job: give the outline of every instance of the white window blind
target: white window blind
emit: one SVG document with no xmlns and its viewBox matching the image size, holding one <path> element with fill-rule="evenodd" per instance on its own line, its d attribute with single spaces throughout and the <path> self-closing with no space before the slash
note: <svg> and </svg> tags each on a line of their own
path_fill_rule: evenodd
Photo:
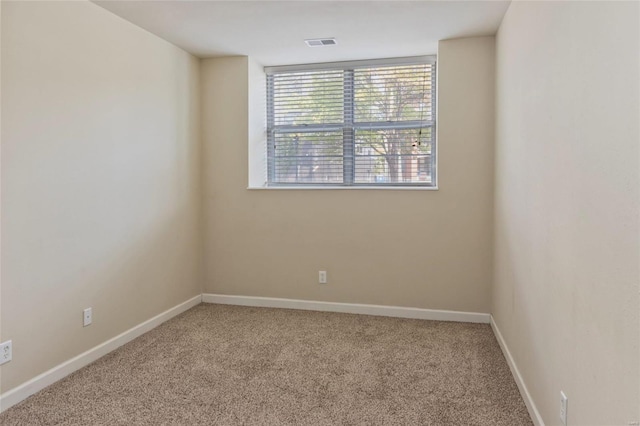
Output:
<svg viewBox="0 0 640 426">
<path fill-rule="evenodd" d="M 329 185 L 365 186 L 369 185 L 436 186 L 435 107 L 435 60 L 430 57 L 412 60 L 365 63 L 355 62 L 336 64 L 267 68 L 268 185 Z"/>
</svg>

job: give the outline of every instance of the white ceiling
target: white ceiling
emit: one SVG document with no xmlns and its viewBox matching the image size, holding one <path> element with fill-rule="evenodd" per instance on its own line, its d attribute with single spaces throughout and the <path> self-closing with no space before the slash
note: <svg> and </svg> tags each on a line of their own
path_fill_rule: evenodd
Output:
<svg viewBox="0 0 640 426">
<path fill-rule="evenodd" d="M 94 0 L 96 4 L 149 31 L 199 57 L 248 55 L 263 65 L 279 65 L 422 55 L 436 53 L 438 40 L 453 38 L 495 34 L 508 6 L 509 1 L 305 1 L 116 1 Z M 335 37 L 339 45 L 311 48 L 305 45 L 304 39 Z"/>
</svg>

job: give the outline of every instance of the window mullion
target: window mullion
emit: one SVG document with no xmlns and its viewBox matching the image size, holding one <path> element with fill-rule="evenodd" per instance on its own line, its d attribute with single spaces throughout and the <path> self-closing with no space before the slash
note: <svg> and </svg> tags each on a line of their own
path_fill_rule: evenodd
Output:
<svg viewBox="0 0 640 426">
<path fill-rule="evenodd" d="M 355 139 L 353 123 L 354 117 L 354 70 L 344 70 L 344 82 L 343 90 L 344 102 L 343 109 L 344 107 L 343 148 L 343 180 L 345 185 L 353 185 L 355 178 Z"/>
</svg>

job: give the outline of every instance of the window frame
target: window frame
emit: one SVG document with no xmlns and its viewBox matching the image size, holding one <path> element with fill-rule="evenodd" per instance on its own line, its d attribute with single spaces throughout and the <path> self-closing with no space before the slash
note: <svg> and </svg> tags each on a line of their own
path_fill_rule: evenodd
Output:
<svg viewBox="0 0 640 426">
<path fill-rule="evenodd" d="M 437 66 L 436 55 L 423 56 L 356 61 L 265 67 L 266 81 L 267 167 L 266 188 L 281 189 L 413 189 L 438 190 L 437 109 Z M 355 112 L 354 70 L 361 68 L 412 66 L 410 65 L 432 65 L 431 78 L 432 85 L 431 108 L 432 120 L 411 120 L 396 122 L 354 122 Z M 355 133 L 359 130 L 384 130 L 387 129 L 431 129 L 431 151 L 430 155 L 431 183 L 415 182 L 355 182 Z M 331 71 L 340 70 L 344 72 L 343 89 L 344 96 L 343 105 L 344 109 L 342 122 L 338 124 L 313 124 L 275 125 L 273 74 L 310 71 Z M 275 136 L 277 132 L 288 133 L 321 132 L 342 131 L 343 182 L 330 183 L 306 182 L 275 182 Z"/>
</svg>

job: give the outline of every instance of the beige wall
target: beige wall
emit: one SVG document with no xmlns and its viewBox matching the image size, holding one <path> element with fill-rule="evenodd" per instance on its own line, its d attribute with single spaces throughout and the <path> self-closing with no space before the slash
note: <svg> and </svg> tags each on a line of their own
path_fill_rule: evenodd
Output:
<svg viewBox="0 0 640 426">
<path fill-rule="evenodd" d="M 640 203 L 639 144 L 639 3 L 591 2 L 513 2 L 497 36 L 497 77 L 495 275 L 492 312 L 545 424 L 559 424 L 560 390 L 564 390 L 569 399 L 568 417 L 570 425 L 626 425 L 640 420 L 639 287 L 640 278 L 639 221 Z"/>
<path fill-rule="evenodd" d="M 2 78 L 2 55 L 0 50 L 0 202 L 2 198 L 1 195 L 2 182 L 1 175 L 1 165 L 2 137 L 1 139 L 2 131 L 2 86 L 1 82 Z M 1 258 L 2 254 L 1 247 L 1 219 L 2 215 L 0 210 L 0 342 L 4 341 L 1 331 L 2 329 L 2 265 Z M 2 6 L 3 2 L 0 0 L 0 49 L 2 45 Z M 1 382 L 2 384 L 2 369 L 0 366 L 0 395 L 2 391 Z"/>
<path fill-rule="evenodd" d="M 3 2 L 2 25 L 2 276 L 1 339 L 13 339 L 14 360 L 1 367 L 3 392 L 201 292 L 199 226 L 200 202 L 199 171 L 199 60 L 89 2 Z M 82 308 L 93 306 L 93 326 L 82 328 Z"/>
<path fill-rule="evenodd" d="M 205 292 L 212 293 L 405 306 L 466 311 L 489 312 L 492 264 L 494 37 L 441 41 L 438 54 L 439 78 L 439 191 L 401 190 L 247 190 L 248 145 L 261 135 L 251 131 L 264 113 L 254 107 L 264 93 L 249 93 L 248 86 L 260 88 L 254 81 L 256 64 L 243 57 L 204 60 L 201 71 L 203 94 L 203 139 L 205 165 L 206 277 Z M 328 270 L 329 284 L 317 284 L 317 270 Z"/>
</svg>

